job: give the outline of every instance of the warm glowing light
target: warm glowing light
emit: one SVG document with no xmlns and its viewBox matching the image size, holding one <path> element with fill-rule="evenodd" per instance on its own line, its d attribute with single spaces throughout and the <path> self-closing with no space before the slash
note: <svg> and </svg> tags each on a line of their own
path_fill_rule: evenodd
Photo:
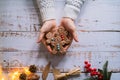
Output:
<svg viewBox="0 0 120 80">
<path fill-rule="evenodd" d="M 4 80 L 4 78 L 1 79 Z"/>
<path fill-rule="evenodd" d="M 19 78 L 19 74 L 21 73 L 17 72 L 14 72 L 12 76 L 12 80 L 15 80 Z"/>
<path fill-rule="evenodd" d="M 0 77 L 2 74 L 2 67 L 0 65 Z"/>
<path fill-rule="evenodd" d="M 32 73 L 30 72 L 28 67 L 25 67 L 23 72 L 28 75 Z"/>
<path fill-rule="evenodd" d="M 5 80 L 4 74 L 3 73 L 1 65 L 0 67 L 0 80 Z"/>
<path fill-rule="evenodd" d="M 5 76 L 1 75 L 3 76 L 0 76 L 0 80 L 7 80 Z"/>
<path fill-rule="evenodd" d="M 24 68 L 20 70 L 21 69 L 17 70 L 16 69 L 10 72 L 6 75 L 2 69 L 1 65 L 0 67 L 0 80 L 9 80 L 7 79 L 12 80 L 19 80 L 19 77 L 21 73 L 25 73 L 26 75 L 30 75 L 32 73 L 29 71 L 29 67 L 24 67 Z"/>
</svg>

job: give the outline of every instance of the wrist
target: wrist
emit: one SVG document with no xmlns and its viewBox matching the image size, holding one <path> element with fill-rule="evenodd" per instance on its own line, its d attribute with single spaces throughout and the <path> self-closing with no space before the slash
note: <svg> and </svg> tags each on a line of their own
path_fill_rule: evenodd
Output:
<svg viewBox="0 0 120 80">
<path fill-rule="evenodd" d="M 50 20 L 46 20 L 42 23 L 51 22 L 56 22 L 56 20 L 54 19 L 48 19 Z"/>
<path fill-rule="evenodd" d="M 80 9 L 74 6 L 66 4 L 64 10 L 64 11 L 63 17 L 69 17 L 75 20 L 76 20 L 77 17 L 80 11 Z"/>
<path fill-rule="evenodd" d="M 70 20 L 74 21 L 75 20 L 69 17 L 64 17 L 61 19 Z"/>
<path fill-rule="evenodd" d="M 62 25 L 63 24 L 74 23 L 74 20 L 71 18 L 67 17 L 63 17 L 61 20 Z"/>
<path fill-rule="evenodd" d="M 56 20 L 55 19 L 52 19 L 44 21 L 43 25 L 51 26 L 56 26 Z M 45 26 L 41 26 L 43 27 Z"/>
</svg>

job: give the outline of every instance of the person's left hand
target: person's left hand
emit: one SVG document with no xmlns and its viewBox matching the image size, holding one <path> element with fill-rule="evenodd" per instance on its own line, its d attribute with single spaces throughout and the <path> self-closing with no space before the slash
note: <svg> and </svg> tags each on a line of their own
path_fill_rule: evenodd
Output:
<svg viewBox="0 0 120 80">
<path fill-rule="evenodd" d="M 77 36 L 76 29 L 75 25 L 74 20 L 73 20 L 70 18 L 69 18 L 65 17 L 67 18 L 62 18 L 61 21 L 60 26 L 62 26 L 68 31 L 71 33 L 73 39 L 77 42 L 78 42 L 78 37 Z M 63 49 L 67 50 L 69 46 L 67 46 Z"/>
</svg>

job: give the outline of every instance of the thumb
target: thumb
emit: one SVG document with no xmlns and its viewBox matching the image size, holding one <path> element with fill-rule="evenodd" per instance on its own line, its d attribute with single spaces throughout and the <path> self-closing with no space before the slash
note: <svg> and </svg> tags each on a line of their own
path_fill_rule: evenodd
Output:
<svg viewBox="0 0 120 80">
<path fill-rule="evenodd" d="M 37 43 L 40 43 L 42 40 L 45 34 L 46 33 L 40 33 L 40 35 L 38 39 Z"/>
<path fill-rule="evenodd" d="M 78 42 L 79 42 L 78 39 L 77 33 L 76 32 L 72 32 L 74 33 L 72 34 L 75 41 Z"/>
<path fill-rule="evenodd" d="M 59 27 L 54 27 L 52 30 L 52 32 L 55 32 L 58 28 Z"/>
</svg>

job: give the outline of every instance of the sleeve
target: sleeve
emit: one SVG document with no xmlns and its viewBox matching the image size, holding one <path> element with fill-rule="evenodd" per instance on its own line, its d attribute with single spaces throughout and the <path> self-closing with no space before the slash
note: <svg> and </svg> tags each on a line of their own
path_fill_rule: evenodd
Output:
<svg viewBox="0 0 120 80">
<path fill-rule="evenodd" d="M 55 13 L 55 1 L 53 0 L 37 0 L 38 8 L 39 6 L 40 14 L 42 19 L 42 23 L 43 22 L 47 20 L 54 19 L 56 18 Z"/>
<path fill-rule="evenodd" d="M 76 19 L 80 11 L 80 9 L 82 6 L 85 0 L 66 0 L 64 11 L 64 13 L 63 17 L 68 17 L 73 19 L 74 21 Z"/>
</svg>

